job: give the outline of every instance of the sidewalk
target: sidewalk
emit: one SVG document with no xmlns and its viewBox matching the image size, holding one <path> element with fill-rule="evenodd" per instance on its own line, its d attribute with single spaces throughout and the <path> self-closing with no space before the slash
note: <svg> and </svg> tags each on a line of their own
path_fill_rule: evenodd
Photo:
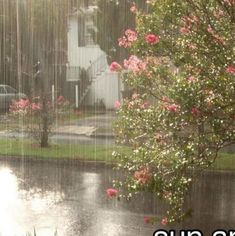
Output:
<svg viewBox="0 0 235 236">
<path fill-rule="evenodd" d="M 71 122 L 69 125 L 60 126 L 56 127 L 53 131 L 54 134 L 59 134 L 64 135 L 62 134 L 71 135 L 83 135 L 91 137 L 106 137 L 114 138 L 113 128 L 113 124 L 116 118 L 116 114 L 112 112 L 108 112 L 110 113 L 96 115 L 89 117 L 84 118 L 76 121 Z"/>
<path fill-rule="evenodd" d="M 76 120 L 69 121 L 68 124 L 63 125 L 59 125 L 53 128 L 52 133 L 54 135 L 69 135 L 93 137 L 106 138 L 114 138 L 113 128 L 113 124 L 117 116 L 116 116 L 115 112 L 108 112 L 104 114 L 94 114 L 94 115 Z M 7 135 L 12 132 L 7 129 L 7 125 L 0 130 L 0 135 Z M 10 121 L 8 117 L 2 116 L 1 118 L 1 122 L 6 124 Z"/>
</svg>

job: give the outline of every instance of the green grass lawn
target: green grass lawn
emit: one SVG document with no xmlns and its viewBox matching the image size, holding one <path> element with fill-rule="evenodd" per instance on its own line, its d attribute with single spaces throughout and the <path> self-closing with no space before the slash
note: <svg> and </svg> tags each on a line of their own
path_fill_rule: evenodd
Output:
<svg viewBox="0 0 235 236">
<path fill-rule="evenodd" d="M 53 144 L 48 148 L 41 148 L 35 143 L 30 142 L 25 140 L 5 139 L 0 139 L 0 155 L 19 156 L 27 156 L 32 158 L 37 157 L 48 159 L 75 159 L 86 160 L 99 161 L 112 162 L 113 160 L 112 153 L 114 149 L 119 147 L 106 146 L 82 145 L 57 144 Z"/>
<path fill-rule="evenodd" d="M 58 159 L 74 159 L 94 161 L 101 161 L 111 163 L 115 161 L 111 154 L 115 150 L 127 153 L 131 150 L 127 147 L 113 146 L 99 146 L 91 145 L 57 144 L 53 144 L 48 148 L 40 148 L 37 144 L 27 140 L 4 139 L 0 139 L 0 155 L 19 156 L 19 157 L 23 156 L 33 158 Z M 235 153 L 230 154 L 226 153 L 220 153 L 219 156 L 214 164 L 210 169 L 229 170 L 235 170 Z"/>
</svg>

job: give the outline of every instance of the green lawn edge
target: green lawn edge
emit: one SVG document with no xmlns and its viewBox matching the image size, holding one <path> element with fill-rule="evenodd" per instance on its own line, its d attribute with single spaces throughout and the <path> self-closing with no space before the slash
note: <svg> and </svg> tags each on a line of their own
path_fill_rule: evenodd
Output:
<svg viewBox="0 0 235 236">
<path fill-rule="evenodd" d="M 97 161 L 110 163 L 114 163 L 114 159 L 111 152 L 119 148 L 114 146 L 115 145 L 110 146 L 75 144 L 56 144 L 52 143 L 49 148 L 42 148 L 37 144 L 29 140 L 15 139 L 0 139 L 0 155 L 5 156 L 23 157 L 32 159 L 35 158 L 49 160 L 47 159 L 64 160 L 76 160 Z"/>
<path fill-rule="evenodd" d="M 11 156 L 18 157 L 22 157 L 32 159 L 59 160 L 68 160 L 91 161 L 109 163 L 115 163 L 115 159 L 112 155 L 112 151 L 119 151 L 127 153 L 131 150 L 125 146 L 108 145 L 68 144 L 53 144 L 48 148 L 42 148 L 34 142 L 30 140 L 18 139 L 12 139 L 8 138 L 6 139 L 0 139 L 0 155 L 5 157 L 9 156 L 9 159 Z M 215 162 L 209 169 L 212 170 L 235 170 L 235 153 L 219 153 L 219 155 Z"/>
</svg>

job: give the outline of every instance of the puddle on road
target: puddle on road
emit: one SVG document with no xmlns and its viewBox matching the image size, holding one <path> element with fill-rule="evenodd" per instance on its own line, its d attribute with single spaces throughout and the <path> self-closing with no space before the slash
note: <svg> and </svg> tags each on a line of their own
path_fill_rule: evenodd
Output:
<svg viewBox="0 0 235 236">
<path fill-rule="evenodd" d="M 153 214 L 161 215 L 162 210 L 161 203 L 155 200 L 149 195 L 141 195 L 134 200 L 128 203 L 124 201 L 119 202 L 108 199 L 105 194 L 105 189 L 111 185 L 112 179 L 120 173 L 114 172 L 110 167 L 93 165 L 84 163 L 79 165 L 69 164 L 38 162 L 30 162 L 24 163 L 20 161 L 16 162 L 2 162 L 0 169 L 0 236 L 25 236 L 27 232 L 33 232 L 34 226 L 38 236 L 53 236 L 55 231 L 58 230 L 58 236 L 88 236 L 92 235 L 105 236 L 133 236 L 152 235 L 153 231 L 161 225 L 152 226 L 144 224 L 143 220 L 144 216 Z M 205 235 L 210 235 L 211 232 L 218 227 L 228 229 L 234 225 L 235 209 L 231 204 L 235 199 L 235 174 L 231 173 L 219 173 L 209 172 L 202 175 L 200 181 L 196 182 L 192 189 L 189 204 L 193 204 L 194 214 L 192 219 L 189 219 L 183 224 L 177 227 L 186 228 L 198 228 L 202 230 Z"/>
<path fill-rule="evenodd" d="M 24 181 L 18 178 L 10 168 L 0 168 L 0 192 L 1 190 L 0 199 L 0 228 L 1 236 L 25 235 L 27 231 L 30 231 L 29 224 L 31 227 L 40 228 L 39 233 L 42 235 L 53 235 L 55 230 L 55 226 L 59 228 L 60 224 L 65 224 L 66 220 L 66 216 L 51 218 L 53 217 L 47 217 L 49 210 L 52 214 L 55 209 L 52 208 L 55 204 L 63 199 L 63 193 L 57 194 L 52 191 L 47 191 L 43 192 L 38 188 L 31 188 L 27 191 L 19 187 Z M 58 211 L 59 209 L 55 210 Z"/>
</svg>

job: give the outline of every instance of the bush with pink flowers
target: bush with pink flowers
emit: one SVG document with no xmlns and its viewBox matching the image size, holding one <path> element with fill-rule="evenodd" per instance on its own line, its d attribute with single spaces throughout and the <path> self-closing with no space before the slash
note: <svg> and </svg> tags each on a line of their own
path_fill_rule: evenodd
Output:
<svg viewBox="0 0 235 236">
<path fill-rule="evenodd" d="M 59 96 L 56 100 L 54 106 L 50 101 L 46 99 L 41 99 L 38 97 L 31 100 L 27 99 L 21 99 L 18 101 L 13 101 L 10 107 L 10 114 L 13 118 L 22 120 L 25 131 L 37 141 L 38 141 L 41 147 L 48 147 L 49 144 L 48 141 L 49 136 L 52 130 L 52 128 L 55 123 L 55 119 L 57 115 L 60 115 L 68 110 L 70 105 L 68 101 L 62 96 Z"/>
<path fill-rule="evenodd" d="M 150 192 L 167 203 L 168 209 L 164 215 L 148 218 L 147 222 L 158 222 L 164 225 L 184 220 L 192 212 L 184 206 L 185 197 L 189 190 L 195 173 L 199 173 L 213 164 L 222 148 L 235 143 L 235 35 L 234 0 L 203 1 L 169 0 L 150 0 L 147 14 L 138 10 L 136 15 L 137 27 L 129 41 L 128 37 L 129 33 L 119 40 L 119 45 L 130 49 L 132 55 L 116 68 L 124 68 L 123 82 L 135 91 L 132 97 L 124 100 L 118 108 L 119 117 L 116 128 L 117 137 L 119 143 L 131 146 L 132 154 L 113 152 L 117 160 L 119 169 L 124 169 L 126 174 L 124 181 L 116 181 L 114 186 L 120 196 L 128 199 L 142 191 Z"/>
</svg>

